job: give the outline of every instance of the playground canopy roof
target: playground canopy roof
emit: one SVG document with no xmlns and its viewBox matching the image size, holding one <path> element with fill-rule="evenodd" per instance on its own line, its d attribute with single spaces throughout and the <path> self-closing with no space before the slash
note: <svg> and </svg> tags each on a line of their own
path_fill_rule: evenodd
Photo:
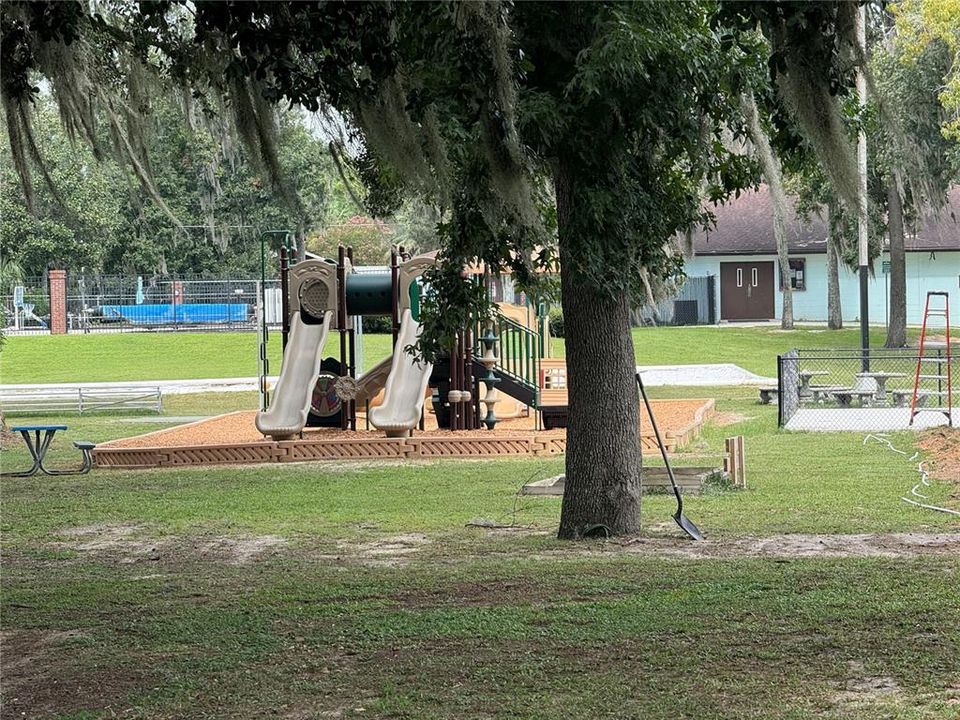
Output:
<svg viewBox="0 0 960 720">
<path fill-rule="evenodd" d="M 716 228 L 708 232 L 698 231 L 694 236 L 694 248 L 697 255 L 750 255 L 773 254 L 777 252 L 773 229 L 773 214 L 767 185 L 761 185 L 758 191 L 745 192 L 725 205 L 710 207 L 716 217 Z M 905 242 L 907 251 L 929 251 L 960 250 L 960 186 L 953 186 L 949 193 L 948 204 L 937 217 L 925 219 L 919 223 L 915 233 L 908 227 Z M 788 243 L 791 252 L 822 253 L 826 251 L 826 219 L 814 215 L 807 224 L 795 215 L 793 199 L 788 197 L 789 208 L 787 222 Z"/>
</svg>

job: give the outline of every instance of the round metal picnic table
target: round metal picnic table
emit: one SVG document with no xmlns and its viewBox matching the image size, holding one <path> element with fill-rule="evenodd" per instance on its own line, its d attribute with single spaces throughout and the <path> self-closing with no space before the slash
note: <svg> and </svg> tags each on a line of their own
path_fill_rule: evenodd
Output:
<svg viewBox="0 0 960 720">
<path fill-rule="evenodd" d="M 44 467 L 43 461 L 57 432 L 69 428 L 65 425 L 33 425 L 29 426 L 17 426 L 10 428 L 14 432 L 19 432 L 23 438 L 33 459 L 33 465 L 29 470 L 3 474 L 10 477 L 29 477 L 40 471 L 47 475 L 63 475 L 80 474 L 89 472 L 92 465 L 91 451 L 94 447 L 94 443 L 84 442 L 73 443 L 83 454 L 83 465 L 78 469 L 51 469 Z"/>
</svg>

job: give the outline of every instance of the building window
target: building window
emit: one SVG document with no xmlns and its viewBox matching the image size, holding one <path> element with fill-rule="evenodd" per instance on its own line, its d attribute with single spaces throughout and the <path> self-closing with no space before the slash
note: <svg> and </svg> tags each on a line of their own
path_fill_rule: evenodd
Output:
<svg viewBox="0 0 960 720">
<path fill-rule="evenodd" d="M 789 264 L 791 283 L 792 290 L 802 291 L 806 290 L 805 259 L 790 259 Z M 783 290 L 782 276 L 778 284 L 781 291 Z"/>
</svg>

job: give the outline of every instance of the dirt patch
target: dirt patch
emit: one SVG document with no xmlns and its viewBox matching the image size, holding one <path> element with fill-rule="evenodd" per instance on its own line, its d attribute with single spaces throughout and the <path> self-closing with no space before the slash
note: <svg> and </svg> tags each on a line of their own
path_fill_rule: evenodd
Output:
<svg viewBox="0 0 960 720">
<path fill-rule="evenodd" d="M 393 595 L 391 599 L 404 608 L 422 609 L 444 607 L 499 607 L 509 605 L 519 605 L 545 603 L 555 601 L 556 595 L 547 588 L 526 580 L 512 578 L 499 580 L 495 579 L 482 582 L 470 582 L 466 581 L 451 583 L 438 588 L 422 588 Z"/>
<path fill-rule="evenodd" d="M 735 412 L 718 412 L 712 416 L 711 421 L 715 426 L 724 427 L 741 423 L 754 419 L 754 417 Z"/>
<path fill-rule="evenodd" d="M 958 484 L 956 493 L 960 493 L 960 429 L 952 428 L 936 428 L 923 434 L 918 444 L 918 448 L 926 453 L 930 459 L 929 464 L 931 476 L 937 479 Z"/>
<path fill-rule="evenodd" d="M 81 553 L 117 557 L 121 563 L 133 563 L 145 560 L 159 560 L 158 539 L 149 537 L 142 537 L 146 531 L 146 526 L 131 524 L 102 524 L 63 529 L 59 534 L 67 540 L 51 543 L 56 549 L 77 551 Z"/>
<path fill-rule="evenodd" d="M 99 668 L 94 660 L 83 661 L 70 651 L 70 642 L 87 637 L 81 631 L 51 631 L 26 630 L 4 632 L 2 636 L 3 717 L 42 717 L 72 714 L 84 710 L 105 711 L 112 716 L 120 715 L 127 707 L 124 701 L 129 694 L 147 685 L 148 681 L 142 668 L 122 667 Z"/>
<path fill-rule="evenodd" d="M 0 450 L 9 450 L 15 447 L 21 446 L 25 447 L 22 437 L 19 433 L 13 432 L 5 428 L 0 430 Z"/>
<path fill-rule="evenodd" d="M 530 553 L 504 547 L 499 556 L 530 558 L 540 560 L 561 560 L 576 557 L 624 554 L 685 560 L 771 558 L 783 560 L 813 558 L 904 558 L 922 556 L 960 556 L 960 533 L 810 534 L 795 534 L 709 538 L 699 543 L 678 537 L 675 525 L 665 523 L 654 529 L 670 535 L 612 539 L 608 541 L 563 544 L 547 550 Z M 60 536 L 70 538 L 49 544 L 57 549 L 75 551 L 122 564 L 148 563 L 215 562 L 237 565 L 248 565 L 285 552 L 289 545 L 287 539 L 274 535 L 158 537 L 147 535 L 142 525 L 98 525 L 63 531 Z M 419 559 L 434 541 L 421 532 L 381 537 L 367 541 L 339 540 L 335 550 L 301 547 L 296 552 L 305 559 L 347 565 L 354 564 L 372 567 L 399 567 Z M 486 536 L 499 539 L 549 536 L 554 532 L 540 528 L 511 527 L 487 529 Z M 429 553 L 431 561 L 453 564 L 477 558 L 477 554 L 468 550 L 453 557 Z"/>
<path fill-rule="evenodd" d="M 697 542 L 671 538 L 640 538 L 607 542 L 587 552 L 608 552 L 688 559 L 774 558 L 781 559 L 865 557 L 898 558 L 932 555 L 960 556 L 960 533 L 927 534 L 919 533 L 891 533 L 887 534 L 789 534 L 765 537 L 750 536 L 714 539 Z"/>
<path fill-rule="evenodd" d="M 851 710 L 890 701 L 902 692 L 900 687 L 894 678 L 889 676 L 867 676 L 863 662 L 851 660 L 848 664 L 848 677 L 844 690 L 834 695 L 834 704 L 839 705 Z"/>
<path fill-rule="evenodd" d="M 205 559 L 239 565 L 246 565 L 268 555 L 274 554 L 287 543 L 287 539 L 274 535 L 212 536 L 188 537 L 172 536 L 160 537 L 150 536 L 145 526 L 133 524 L 99 524 L 62 530 L 58 534 L 66 539 L 51 544 L 58 549 L 74 551 L 116 561 L 123 564 L 169 560 Z"/>
<path fill-rule="evenodd" d="M 289 543 L 285 538 L 272 535 L 262 536 L 218 537 L 200 539 L 192 544 L 199 557 L 218 560 L 231 564 L 240 565 L 246 565 L 264 557 L 277 554 L 278 550 Z"/>
<path fill-rule="evenodd" d="M 343 559 L 353 560 L 361 564 L 374 567 L 395 566 L 407 564 L 413 556 L 432 541 L 425 535 L 416 533 L 407 534 L 387 537 L 364 543 L 341 541 L 337 543 L 337 547 L 347 558 L 337 557 Z"/>
</svg>

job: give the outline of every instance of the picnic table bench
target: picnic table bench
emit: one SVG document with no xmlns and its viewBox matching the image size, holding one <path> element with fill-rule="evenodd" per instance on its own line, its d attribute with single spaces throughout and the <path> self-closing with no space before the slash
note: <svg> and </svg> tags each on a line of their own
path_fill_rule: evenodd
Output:
<svg viewBox="0 0 960 720">
<path fill-rule="evenodd" d="M 3 474 L 9 477 L 29 477 L 40 471 L 47 475 L 61 475 L 84 474 L 89 472 L 93 463 L 92 454 L 95 444 L 88 441 L 75 441 L 73 446 L 81 451 L 83 459 L 82 464 L 79 468 L 63 469 L 53 469 L 45 467 L 43 462 L 57 431 L 67 431 L 68 425 L 32 425 L 30 426 L 17 426 L 10 428 L 14 432 L 19 432 L 22 436 L 33 459 L 33 466 L 27 470 Z"/>
<path fill-rule="evenodd" d="M 867 389 L 842 388 L 844 389 L 834 389 L 827 394 L 833 397 L 840 406 L 847 407 L 851 406 L 853 400 L 857 399 L 860 406 L 863 407 L 869 406 L 870 402 L 875 396 L 875 391 Z"/>
<path fill-rule="evenodd" d="M 890 391 L 894 401 L 894 405 L 898 407 L 903 407 L 909 403 L 912 399 L 913 393 L 913 389 L 896 389 Z M 946 391 L 939 391 L 921 389 L 917 391 L 917 406 L 922 407 L 926 405 L 928 398 L 946 396 Z"/>
<path fill-rule="evenodd" d="M 811 385 L 810 388 L 813 402 L 818 403 L 828 399 L 833 392 L 842 392 L 848 389 L 843 386 L 815 386 Z"/>
</svg>

